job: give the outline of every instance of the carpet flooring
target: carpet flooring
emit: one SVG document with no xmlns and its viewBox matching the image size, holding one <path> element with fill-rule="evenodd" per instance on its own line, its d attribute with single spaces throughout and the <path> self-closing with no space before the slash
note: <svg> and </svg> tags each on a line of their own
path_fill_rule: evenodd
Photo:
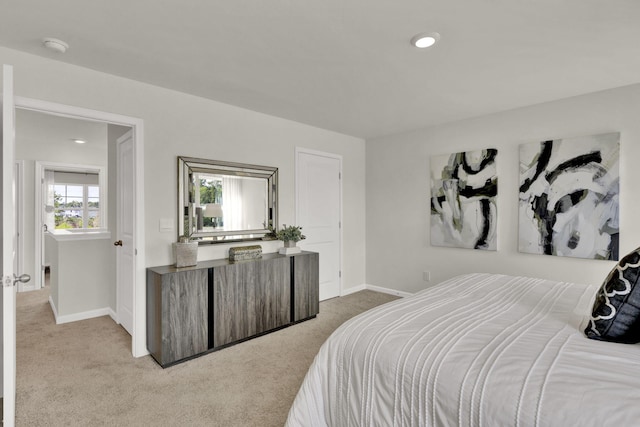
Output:
<svg viewBox="0 0 640 427">
<path fill-rule="evenodd" d="M 56 325 L 48 302 L 49 290 L 47 286 L 42 290 L 17 294 L 17 377 L 16 426 L 231 426 L 283 426 L 290 407 L 309 366 L 322 343 L 344 321 L 371 308 L 397 298 L 369 290 L 322 302 L 317 318 L 186 362 L 163 370 L 150 356 L 133 358 L 130 351 L 131 337 L 108 316 L 60 325 Z"/>
</svg>

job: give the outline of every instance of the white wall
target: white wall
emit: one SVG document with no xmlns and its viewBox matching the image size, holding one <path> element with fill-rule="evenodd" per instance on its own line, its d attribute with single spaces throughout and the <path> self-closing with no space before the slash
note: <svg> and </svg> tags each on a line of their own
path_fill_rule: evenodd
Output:
<svg viewBox="0 0 640 427">
<path fill-rule="evenodd" d="M 47 249 L 49 249 L 52 263 L 50 286 L 50 293 L 51 301 L 59 323 L 91 317 L 95 317 L 94 312 L 99 311 L 101 316 L 108 312 L 109 295 L 112 290 L 113 267 L 105 261 L 106 254 L 113 249 L 110 239 L 74 240 L 64 240 L 60 241 L 48 234 L 46 240 Z"/>
<path fill-rule="evenodd" d="M 177 232 L 159 232 L 159 220 L 168 217 L 177 222 L 177 159 L 178 155 L 274 166 L 279 168 L 280 195 L 279 200 L 280 223 L 295 223 L 294 186 L 294 151 L 296 146 L 343 155 L 344 214 L 343 223 L 344 252 L 343 269 L 343 287 L 348 288 L 363 284 L 365 277 L 365 256 L 364 252 L 365 230 L 365 189 L 364 140 L 357 138 L 258 113 L 209 100 L 161 88 L 0 47 L 0 62 L 14 66 L 15 95 L 126 115 L 143 119 L 145 128 L 145 210 L 146 256 L 146 266 L 154 266 L 174 263 L 170 244 L 177 239 Z M 226 257 L 229 245 L 213 245 L 199 250 L 199 260 Z M 273 252 L 280 244 L 276 242 L 263 242 L 263 252 Z"/>
<path fill-rule="evenodd" d="M 518 144 L 558 138 L 596 134 L 617 131 L 621 132 L 620 229 L 620 252 L 622 256 L 640 245 L 640 222 L 635 220 L 640 208 L 637 186 L 640 181 L 640 169 L 636 164 L 640 156 L 640 85 L 625 87 L 533 106 L 402 134 L 366 141 L 367 215 L 367 283 L 409 292 L 414 292 L 459 274 L 470 272 L 487 272 L 540 277 L 567 281 L 600 284 L 615 263 L 611 262 L 518 253 Z M 430 156 L 484 148 L 498 148 L 498 252 L 430 246 L 429 214 L 430 210 Z M 431 271 L 431 282 L 423 281 L 423 271 Z"/>
<path fill-rule="evenodd" d="M 53 263 L 58 264 L 59 260 L 59 256 L 58 252 L 59 246 L 56 240 L 50 234 L 46 234 L 44 239 L 45 249 L 47 252 L 48 260 Z M 60 306 L 59 296 L 58 269 L 56 268 L 51 270 L 50 279 L 50 302 L 56 309 Z"/>
</svg>

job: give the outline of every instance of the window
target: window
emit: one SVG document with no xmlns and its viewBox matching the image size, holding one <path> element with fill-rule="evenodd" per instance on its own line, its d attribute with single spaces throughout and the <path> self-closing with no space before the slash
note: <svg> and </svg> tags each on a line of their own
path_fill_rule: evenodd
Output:
<svg viewBox="0 0 640 427">
<path fill-rule="evenodd" d="M 55 182 L 54 187 L 54 205 L 55 229 L 84 228 L 100 228 L 100 207 L 99 186 L 87 184 L 67 184 Z"/>
<path fill-rule="evenodd" d="M 36 188 L 37 192 L 36 196 L 43 202 L 40 217 L 44 228 L 50 230 L 67 230 L 81 233 L 88 230 L 93 232 L 106 230 L 108 225 L 107 212 L 107 178 L 106 167 L 89 165 L 36 162 L 36 179 L 41 180 L 42 186 Z"/>
<path fill-rule="evenodd" d="M 36 168 L 41 172 L 35 176 L 42 181 L 40 196 L 42 201 L 42 224 L 49 230 L 59 230 L 66 229 L 79 231 L 88 230 L 94 231 L 107 229 L 107 179 L 105 167 L 97 166 L 87 166 L 71 164 L 45 163 L 37 162 Z"/>
<path fill-rule="evenodd" d="M 99 228 L 101 224 L 100 223 L 100 207 L 99 186 L 91 185 L 93 186 L 87 186 L 87 208 L 88 220 L 89 228 Z"/>
</svg>

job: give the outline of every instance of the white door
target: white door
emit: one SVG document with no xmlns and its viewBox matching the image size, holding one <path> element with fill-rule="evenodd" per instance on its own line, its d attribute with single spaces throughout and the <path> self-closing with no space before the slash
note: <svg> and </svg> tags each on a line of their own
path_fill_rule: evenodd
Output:
<svg viewBox="0 0 640 427">
<path fill-rule="evenodd" d="M 116 257 L 117 263 L 117 313 L 118 321 L 132 336 L 134 320 L 133 314 L 134 300 L 135 252 L 135 243 L 134 238 L 135 234 L 134 219 L 135 196 L 134 169 L 135 165 L 133 132 L 129 131 L 117 140 L 117 238 L 116 245 L 117 253 Z"/>
<path fill-rule="evenodd" d="M 296 225 L 302 226 L 302 231 L 307 238 L 297 243 L 302 249 L 319 253 L 320 300 L 336 297 L 341 293 L 341 210 L 342 195 L 341 172 L 342 160 L 340 156 L 297 148 L 296 153 Z"/>
<path fill-rule="evenodd" d="M 2 108 L 2 230 L 2 251 L 1 255 L 2 265 L 2 342 L 3 364 L 2 372 L 3 418 L 4 426 L 15 426 L 16 349 L 16 319 L 15 315 L 16 291 L 14 284 L 15 225 L 14 210 L 14 181 L 15 147 L 13 80 L 13 70 L 11 66 L 3 65 Z"/>
<path fill-rule="evenodd" d="M 23 203 L 22 205 L 23 191 L 22 185 L 23 179 L 23 161 L 16 161 L 14 164 L 14 216 L 15 220 L 14 224 L 15 228 L 15 239 L 14 272 L 23 272 L 23 220 Z M 20 292 L 33 289 L 30 286 L 24 283 L 19 283 L 16 291 Z"/>
</svg>

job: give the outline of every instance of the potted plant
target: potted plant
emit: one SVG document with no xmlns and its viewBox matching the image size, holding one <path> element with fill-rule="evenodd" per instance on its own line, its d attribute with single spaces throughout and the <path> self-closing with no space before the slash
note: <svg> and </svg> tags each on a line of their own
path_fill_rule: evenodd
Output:
<svg viewBox="0 0 640 427">
<path fill-rule="evenodd" d="M 298 226 L 288 226 L 285 224 L 283 224 L 282 229 L 276 232 L 276 239 L 284 241 L 284 247 L 278 251 L 282 254 L 289 254 L 302 252 L 300 248 L 296 246 L 296 243 L 301 240 L 306 239 L 306 236 L 301 233 L 302 227 Z"/>
<path fill-rule="evenodd" d="M 198 242 L 191 240 L 192 233 L 185 229 L 185 233 L 179 237 L 179 241 L 175 245 L 176 267 L 180 267 L 195 266 L 197 263 L 197 256 Z"/>
</svg>

